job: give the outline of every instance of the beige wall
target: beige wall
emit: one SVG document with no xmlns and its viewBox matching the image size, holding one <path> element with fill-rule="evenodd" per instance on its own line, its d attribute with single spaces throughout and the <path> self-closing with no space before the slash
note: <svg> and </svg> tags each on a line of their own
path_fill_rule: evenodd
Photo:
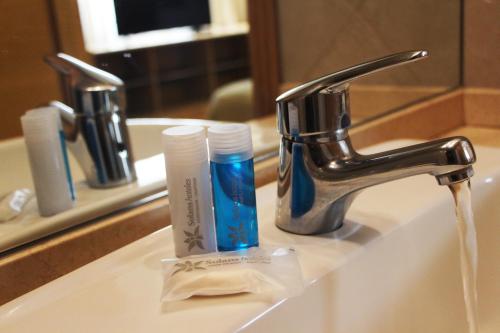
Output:
<svg viewBox="0 0 500 333">
<path fill-rule="evenodd" d="M 362 82 L 366 83 L 378 83 L 399 85 L 454 86 L 459 84 L 460 70 L 460 1 L 456 0 L 404 0 L 379 0 L 375 1 L 357 0 L 278 0 L 278 7 L 282 78 L 284 82 L 302 82 L 366 60 L 405 50 L 426 49 L 430 51 L 431 57 L 424 61 L 377 74 Z"/>
<path fill-rule="evenodd" d="M 465 86 L 500 88 L 500 0 L 465 0 L 465 29 L 464 33 L 465 37 L 464 45 L 465 75 Z"/>
</svg>

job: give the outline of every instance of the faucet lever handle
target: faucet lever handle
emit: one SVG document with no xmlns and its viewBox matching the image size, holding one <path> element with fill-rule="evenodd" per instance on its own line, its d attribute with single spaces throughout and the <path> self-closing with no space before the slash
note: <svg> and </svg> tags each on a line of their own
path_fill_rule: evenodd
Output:
<svg viewBox="0 0 500 333">
<path fill-rule="evenodd" d="M 280 134 L 293 138 L 306 136 L 336 133 L 339 138 L 346 135 L 343 131 L 350 126 L 348 83 L 355 79 L 389 68 L 416 61 L 428 57 L 428 52 L 424 50 L 397 53 L 353 66 L 348 68 L 316 79 L 289 90 L 282 94 L 276 99 L 278 115 L 278 126 Z"/>
<path fill-rule="evenodd" d="M 107 85 L 119 87 L 124 85 L 122 80 L 116 76 L 86 63 L 76 58 L 64 53 L 58 53 L 55 55 L 49 55 L 44 57 L 44 59 L 47 63 L 61 74 L 68 75 L 75 80 L 74 84 L 95 85 Z"/>
<path fill-rule="evenodd" d="M 382 70 L 419 60 L 428 56 L 428 52 L 424 50 L 414 51 L 401 52 L 353 66 L 331 74 L 326 75 L 291 89 L 279 96 L 276 100 L 277 103 L 290 101 L 315 93 L 317 93 L 325 89 L 333 89 L 336 87 L 342 86 L 351 81 Z"/>
<path fill-rule="evenodd" d="M 124 87 L 124 82 L 118 77 L 110 73 L 95 67 L 69 55 L 62 53 L 58 53 L 54 55 L 45 56 L 44 60 L 59 73 L 63 74 L 64 82 L 64 92 L 65 102 L 71 106 L 77 114 L 83 114 L 93 116 L 100 113 L 107 113 L 125 109 L 126 105 Z"/>
</svg>

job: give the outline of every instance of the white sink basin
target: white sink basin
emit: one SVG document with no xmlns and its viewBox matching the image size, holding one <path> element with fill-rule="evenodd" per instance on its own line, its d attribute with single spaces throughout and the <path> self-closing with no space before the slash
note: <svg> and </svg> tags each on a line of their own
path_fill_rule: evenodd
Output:
<svg viewBox="0 0 500 333">
<path fill-rule="evenodd" d="M 166 190 L 165 174 L 161 143 L 161 132 L 167 127 L 194 123 L 204 126 L 211 126 L 215 122 L 208 121 L 173 119 L 128 119 L 128 124 L 137 175 L 137 182 L 124 186 L 108 189 L 97 189 L 89 188 L 85 181 L 83 173 L 71 153 L 69 155 L 72 174 L 76 187 L 77 201 L 74 208 L 54 216 L 43 218 L 39 216 L 35 200 L 31 201 L 24 213 L 11 221 L 0 223 L 0 252 L 75 225 L 109 213 L 148 196 Z M 0 194 L 24 187 L 33 189 L 28 160 L 23 138 L 16 138 L 0 142 L 0 155 L 2 159 L 0 166 Z"/>
<path fill-rule="evenodd" d="M 11 332 L 176 332 L 231 332 L 237 330 L 255 332 L 467 332 L 459 263 L 458 239 L 455 229 L 453 201 L 448 189 L 437 185 L 432 177 L 425 175 L 378 186 L 364 191 L 355 201 L 347 216 L 349 222 L 337 232 L 318 236 L 301 236 L 285 233 L 274 226 L 274 205 L 276 184 L 270 184 L 257 190 L 261 241 L 262 245 L 279 244 L 291 245 L 296 248 L 308 286 L 304 295 L 272 304 L 251 295 L 198 299 L 162 306 L 159 301 L 162 284 L 159 259 L 174 256 L 170 227 L 156 232 L 0 307 L 0 332 Z M 479 312 L 482 332 L 500 332 L 500 273 L 498 256 L 500 252 L 500 207 L 497 202 L 500 194 L 500 149 L 476 147 L 478 159 L 473 180 L 473 197 L 479 245 Z M 380 145 L 379 150 L 410 144 L 407 140 Z"/>
</svg>

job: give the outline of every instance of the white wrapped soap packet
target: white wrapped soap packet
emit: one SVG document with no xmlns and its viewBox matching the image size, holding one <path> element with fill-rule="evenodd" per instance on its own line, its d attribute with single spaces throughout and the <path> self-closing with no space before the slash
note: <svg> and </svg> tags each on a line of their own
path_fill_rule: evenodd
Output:
<svg viewBox="0 0 500 333">
<path fill-rule="evenodd" d="M 295 251 L 288 248 L 262 248 L 255 247 L 244 250 L 227 252 L 219 252 L 201 255 L 185 257 L 178 259 L 162 259 L 164 285 L 161 300 L 167 302 L 182 300 L 195 296 L 211 296 L 243 293 L 268 294 L 272 300 L 276 300 L 299 295 L 304 288 L 302 273 Z"/>
<path fill-rule="evenodd" d="M 34 196 L 33 190 L 28 189 L 24 188 L 22 189 L 14 190 L 7 194 L 0 195 L 0 222 L 4 222 L 13 219 L 22 213 L 23 209 L 27 204 Z"/>
</svg>

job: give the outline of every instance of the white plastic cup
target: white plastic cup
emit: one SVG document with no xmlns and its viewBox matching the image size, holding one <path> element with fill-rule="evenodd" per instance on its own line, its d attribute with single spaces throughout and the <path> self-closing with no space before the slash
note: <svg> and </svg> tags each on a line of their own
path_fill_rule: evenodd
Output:
<svg viewBox="0 0 500 333">
<path fill-rule="evenodd" d="M 179 126 L 166 129 L 162 134 L 167 180 L 167 185 L 176 257 L 182 257 L 197 254 L 207 253 L 216 251 L 215 228 L 212 206 L 212 197 L 210 184 L 207 145 L 205 132 L 204 128 L 196 126 Z"/>
<path fill-rule="evenodd" d="M 64 145 L 61 140 L 59 112 L 54 107 L 46 107 L 30 110 L 21 117 L 21 121 L 24 138 L 30 162 L 31 172 L 36 194 L 39 212 L 41 216 L 50 216 L 72 208 L 74 196 L 72 192 L 73 186 L 71 179 L 68 163 L 63 150 Z"/>
</svg>

